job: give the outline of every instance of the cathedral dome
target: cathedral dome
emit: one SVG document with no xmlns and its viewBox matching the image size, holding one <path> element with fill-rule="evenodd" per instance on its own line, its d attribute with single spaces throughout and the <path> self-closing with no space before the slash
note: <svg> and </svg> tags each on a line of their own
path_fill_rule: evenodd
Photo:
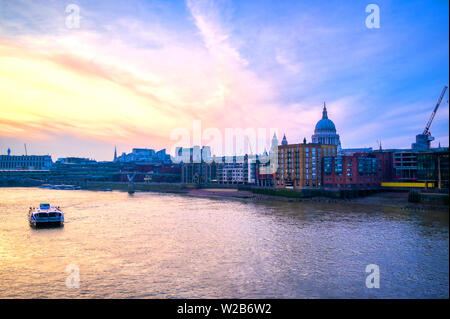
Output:
<svg viewBox="0 0 450 319">
<path fill-rule="evenodd" d="M 320 132 L 324 132 L 324 131 L 328 132 L 333 131 L 331 132 L 336 132 L 336 128 L 334 122 L 327 118 L 322 118 L 324 119 L 319 120 L 316 125 L 315 128 L 315 133 Z"/>
<path fill-rule="evenodd" d="M 315 127 L 314 135 L 312 137 L 312 142 L 315 143 L 325 144 L 332 145 L 339 145 L 340 143 L 339 135 L 336 132 L 336 128 L 334 123 L 328 118 L 327 111 L 325 103 L 324 104 L 322 118 L 317 123 Z"/>
<path fill-rule="evenodd" d="M 334 122 L 329 119 L 328 118 L 327 111 L 325 103 L 324 105 L 322 119 L 318 121 L 315 127 L 315 133 L 325 132 L 329 132 L 336 133 L 336 128 Z"/>
</svg>

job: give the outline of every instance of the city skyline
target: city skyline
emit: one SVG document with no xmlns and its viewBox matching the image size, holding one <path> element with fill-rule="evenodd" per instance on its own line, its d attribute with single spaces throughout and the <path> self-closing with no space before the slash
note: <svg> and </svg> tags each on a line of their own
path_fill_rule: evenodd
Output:
<svg viewBox="0 0 450 319">
<path fill-rule="evenodd" d="M 417 1 L 380 1 L 380 29 L 368 29 L 365 24 L 367 1 L 358 1 L 344 4 L 335 0 L 326 4 L 289 2 L 278 4 L 268 1 L 239 1 L 118 2 L 111 5 L 107 2 L 77 2 L 81 18 L 79 28 L 67 28 L 66 2 L 41 3 L 0 1 L 0 111 L 0 153 L 4 154 L 9 146 L 15 154 L 24 154 L 24 142 L 28 147 L 28 154 L 53 154 L 55 158 L 75 155 L 110 161 L 116 144 L 119 153 L 130 151 L 133 147 L 170 148 L 176 141 L 169 140 L 171 132 L 179 127 L 191 130 L 193 121 L 201 120 L 203 128 L 277 128 L 279 141 L 285 133 L 290 143 L 305 138 L 310 141 L 324 101 L 341 137 L 342 147 L 376 147 L 379 140 L 385 148 L 409 148 L 416 135 L 423 130 L 443 86 L 448 83 L 448 1 L 438 1 L 426 4 Z M 434 145 L 448 146 L 449 111 L 446 96 L 430 129 L 435 139 Z"/>
</svg>

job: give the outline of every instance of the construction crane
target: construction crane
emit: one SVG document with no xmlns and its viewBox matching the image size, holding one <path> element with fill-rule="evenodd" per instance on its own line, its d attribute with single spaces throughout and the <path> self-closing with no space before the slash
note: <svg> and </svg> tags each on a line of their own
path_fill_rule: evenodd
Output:
<svg viewBox="0 0 450 319">
<path fill-rule="evenodd" d="M 440 105 L 448 87 L 446 86 L 444 86 L 444 87 L 441 94 L 433 111 L 429 119 L 423 132 L 424 135 L 427 135 L 431 137 L 431 134 L 429 130 L 436 113 Z"/>
<path fill-rule="evenodd" d="M 412 143 L 412 149 L 419 150 L 428 150 L 430 147 L 430 142 L 434 140 L 434 137 L 431 136 L 430 128 L 435 116 L 438 109 L 440 105 L 448 87 L 448 86 L 445 85 L 440 96 L 434 109 L 428 121 L 422 134 L 420 134 L 416 135 L 416 143 Z"/>
</svg>

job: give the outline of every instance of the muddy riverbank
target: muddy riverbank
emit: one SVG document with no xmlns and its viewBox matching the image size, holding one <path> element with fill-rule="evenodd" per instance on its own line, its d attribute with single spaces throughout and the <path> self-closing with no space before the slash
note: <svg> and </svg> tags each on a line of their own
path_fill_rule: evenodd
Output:
<svg viewBox="0 0 450 319">
<path fill-rule="evenodd" d="M 301 198 L 290 198 L 286 197 L 251 193 L 253 192 L 234 189 L 190 189 L 185 194 L 190 196 L 212 198 L 251 200 L 292 202 L 323 203 L 348 204 L 368 206 L 379 207 L 394 207 L 411 210 L 448 210 L 448 206 L 444 205 L 434 205 L 418 203 L 408 203 L 408 194 L 400 192 L 382 192 L 369 195 L 364 197 L 349 199 L 337 199 L 325 197 Z"/>
</svg>

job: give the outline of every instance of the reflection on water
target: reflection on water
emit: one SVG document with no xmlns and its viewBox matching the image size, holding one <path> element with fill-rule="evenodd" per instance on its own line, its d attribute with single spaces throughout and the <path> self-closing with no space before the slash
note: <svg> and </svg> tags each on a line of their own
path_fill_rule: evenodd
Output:
<svg viewBox="0 0 450 319">
<path fill-rule="evenodd" d="M 333 204 L 237 201 L 196 198 L 178 195 L 150 193 L 137 193 L 131 196 L 123 192 L 68 191 L 27 188 L 0 188 L 0 297 L 43 298 L 73 297 L 78 298 L 352 298 L 392 298 L 431 297 L 448 298 L 449 249 L 448 212 L 411 212 L 399 210 L 349 206 Z M 29 227 L 27 220 L 28 206 L 48 202 L 62 207 L 65 214 L 65 226 L 61 228 L 35 229 Z M 376 263 L 380 268 L 380 289 L 368 289 L 365 285 L 365 266 Z M 78 266 L 80 271 L 80 285 L 79 289 L 66 287 L 66 267 L 72 264 Z"/>
</svg>

